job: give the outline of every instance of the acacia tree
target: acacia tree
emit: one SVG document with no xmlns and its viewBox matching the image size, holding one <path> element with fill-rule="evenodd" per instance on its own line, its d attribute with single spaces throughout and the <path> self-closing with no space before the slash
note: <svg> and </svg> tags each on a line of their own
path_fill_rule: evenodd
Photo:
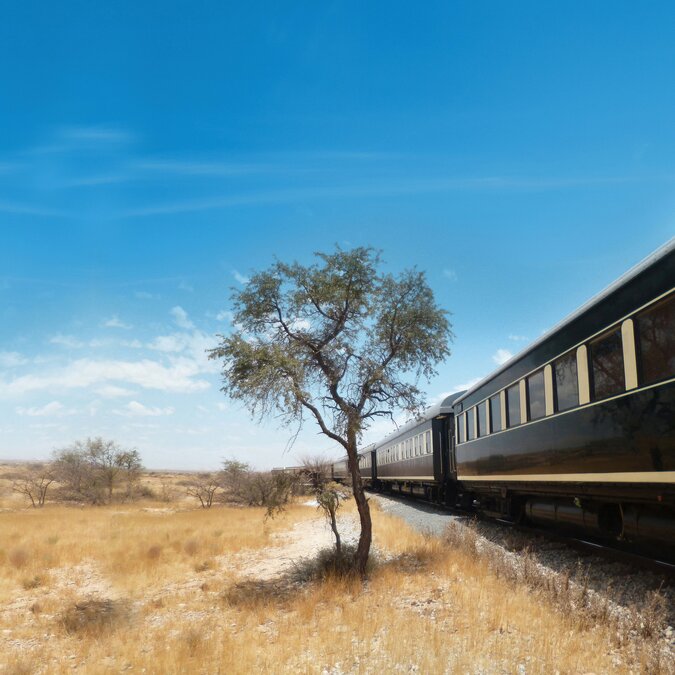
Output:
<svg viewBox="0 0 675 675">
<path fill-rule="evenodd" d="M 420 378 L 435 375 L 435 366 L 449 355 L 448 344 L 452 335 L 445 311 L 438 307 L 423 272 L 408 270 L 397 276 L 379 271 L 380 253 L 367 246 L 345 251 L 338 247 L 331 253 L 316 253 L 317 263 L 307 266 L 277 262 L 268 269 L 254 274 L 244 289 L 233 291 L 234 325 L 238 328 L 229 336 L 219 336 L 220 344 L 209 353 L 211 358 L 222 359 L 223 392 L 246 405 L 255 417 L 279 414 L 283 422 L 301 426 L 307 415 L 315 420 L 322 432 L 346 450 L 353 491 L 362 528 L 354 560 L 355 570 L 364 577 L 372 538 L 371 515 L 358 468 L 357 451 L 361 435 L 375 417 L 392 416 L 394 410 L 419 411 L 425 399 L 417 385 Z"/>
<path fill-rule="evenodd" d="M 211 473 L 203 473 L 191 478 L 186 488 L 187 494 L 198 499 L 202 508 L 211 508 L 216 494 L 221 487 L 221 483 L 217 476 Z"/>
<path fill-rule="evenodd" d="M 13 481 L 12 486 L 12 490 L 29 498 L 33 508 L 43 507 L 45 503 L 48 489 L 55 479 L 54 473 L 49 465 L 35 465 L 26 469 L 20 477 Z"/>
</svg>

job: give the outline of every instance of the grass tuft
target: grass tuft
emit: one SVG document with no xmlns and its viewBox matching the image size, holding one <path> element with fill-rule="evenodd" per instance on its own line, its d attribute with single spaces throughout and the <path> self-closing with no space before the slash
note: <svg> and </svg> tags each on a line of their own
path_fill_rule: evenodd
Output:
<svg viewBox="0 0 675 675">
<path fill-rule="evenodd" d="M 105 636 L 118 628 L 129 619 L 129 611 L 126 603 L 107 599 L 101 600 L 88 600 L 76 603 L 63 612 L 58 619 L 59 624 L 69 634 L 86 634 L 90 636 Z"/>
<path fill-rule="evenodd" d="M 18 547 L 13 549 L 9 552 L 8 559 L 10 563 L 14 568 L 19 569 L 23 569 L 27 565 L 30 558 L 28 551 L 22 547 Z"/>
</svg>

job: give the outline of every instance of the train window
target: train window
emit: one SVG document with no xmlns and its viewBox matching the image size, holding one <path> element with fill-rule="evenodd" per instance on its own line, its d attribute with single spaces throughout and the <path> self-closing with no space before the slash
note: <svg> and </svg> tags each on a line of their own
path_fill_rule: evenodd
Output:
<svg viewBox="0 0 675 675">
<path fill-rule="evenodd" d="M 510 428 L 517 426 L 521 424 L 520 392 L 519 382 L 517 383 L 506 390 L 507 415 L 508 419 L 506 425 Z"/>
<path fill-rule="evenodd" d="M 464 414 L 459 414 L 457 417 L 457 428 L 458 438 L 457 443 L 464 443 L 466 439 L 465 436 L 465 418 Z"/>
<path fill-rule="evenodd" d="M 577 371 L 577 359 L 576 352 L 572 351 L 556 360 L 553 365 L 554 377 L 554 387 L 556 403 L 555 407 L 556 411 L 563 411 L 579 405 L 579 395 Z"/>
<path fill-rule="evenodd" d="M 482 437 L 487 435 L 487 400 L 477 406 L 478 424 L 478 436 Z"/>
<path fill-rule="evenodd" d="M 501 408 L 500 394 L 498 394 L 489 399 L 490 411 L 491 432 L 502 431 Z"/>
<path fill-rule="evenodd" d="M 476 438 L 474 418 L 474 408 L 472 408 L 467 411 L 466 415 L 467 421 L 467 440 L 472 440 Z"/>
<path fill-rule="evenodd" d="M 413 440 L 414 454 L 414 456 L 418 456 L 419 454 L 419 449 L 418 438 L 416 435 Z"/>
<path fill-rule="evenodd" d="M 428 455 L 432 452 L 431 433 L 430 431 L 426 431 L 426 449 Z"/>
<path fill-rule="evenodd" d="M 623 392 L 625 388 L 625 382 L 621 333 L 620 329 L 616 329 L 589 344 L 589 348 L 591 372 L 591 389 L 593 400 L 599 400 Z"/>
<path fill-rule="evenodd" d="M 641 385 L 649 384 L 675 376 L 675 294 L 642 313 L 635 318 L 638 338 L 638 359 Z"/>
<path fill-rule="evenodd" d="M 546 408 L 545 397 L 544 370 L 539 370 L 527 378 L 527 396 L 528 420 L 534 420 L 539 419 L 545 416 Z"/>
</svg>

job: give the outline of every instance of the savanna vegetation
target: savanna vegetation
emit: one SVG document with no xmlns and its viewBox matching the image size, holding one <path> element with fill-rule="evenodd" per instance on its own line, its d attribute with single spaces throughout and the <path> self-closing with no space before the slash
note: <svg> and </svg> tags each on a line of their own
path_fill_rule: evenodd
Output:
<svg viewBox="0 0 675 675">
<path fill-rule="evenodd" d="M 324 548 L 334 549 L 334 538 L 323 513 L 305 497 L 293 501 L 274 519 L 265 518 L 265 507 L 220 506 L 205 510 L 178 485 L 190 476 L 157 472 L 142 474 L 141 480 L 151 491 L 176 490 L 172 501 L 143 500 L 94 506 L 48 504 L 42 509 L 31 509 L 14 493 L 0 471 L 0 673 L 120 672 L 176 673 L 381 672 L 667 672 L 668 665 L 657 659 L 648 629 L 631 643 L 613 622 L 585 607 L 579 588 L 559 593 L 558 601 L 540 584 L 508 578 L 488 560 L 477 555 L 470 536 L 449 541 L 413 532 L 403 522 L 374 508 L 374 549 L 368 582 L 321 567 Z M 358 534 L 358 512 L 349 500 L 337 511 L 341 534 L 349 546 Z"/>
</svg>

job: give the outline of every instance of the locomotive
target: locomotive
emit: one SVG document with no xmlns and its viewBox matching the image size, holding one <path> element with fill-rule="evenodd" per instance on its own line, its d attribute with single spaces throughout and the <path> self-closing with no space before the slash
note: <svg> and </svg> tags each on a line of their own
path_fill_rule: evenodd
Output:
<svg viewBox="0 0 675 675">
<path fill-rule="evenodd" d="M 675 237 L 510 360 L 467 391 L 450 395 L 419 417 L 359 453 L 359 470 L 365 485 L 377 490 L 415 494 L 444 505 L 468 507 L 497 518 L 592 533 L 603 539 L 655 544 L 670 557 L 675 554 Z M 347 461 L 345 457 L 332 465 L 335 480 L 347 480 Z"/>
</svg>

